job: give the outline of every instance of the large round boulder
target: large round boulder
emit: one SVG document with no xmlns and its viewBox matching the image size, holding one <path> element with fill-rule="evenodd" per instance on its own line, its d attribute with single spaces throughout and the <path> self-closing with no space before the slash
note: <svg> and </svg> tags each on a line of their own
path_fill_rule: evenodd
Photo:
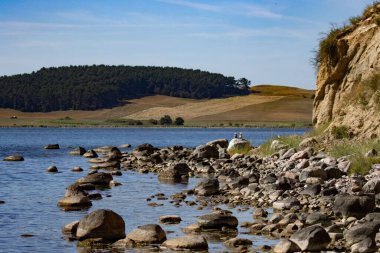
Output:
<svg viewBox="0 0 380 253">
<path fill-rule="evenodd" d="M 207 196 L 214 195 L 219 193 L 219 183 L 218 179 L 212 178 L 210 178 L 200 182 L 195 189 L 195 194 L 202 196 Z"/>
<path fill-rule="evenodd" d="M 336 196 L 334 203 L 333 212 L 334 210 L 335 215 L 345 217 L 351 217 L 362 218 L 367 214 L 373 211 L 375 207 L 375 197 L 369 194 L 367 195 L 352 195 L 345 193 Z"/>
<path fill-rule="evenodd" d="M 125 224 L 123 218 L 119 215 L 111 210 L 105 209 L 100 209 L 92 212 L 83 217 L 80 221 L 77 230 L 76 235 L 78 240 L 82 240 L 95 238 L 99 238 L 108 241 L 115 241 L 121 239 L 125 237 Z"/>
<path fill-rule="evenodd" d="M 135 243 L 144 245 L 145 244 L 155 244 L 164 242 L 166 239 L 166 234 L 164 230 L 159 225 L 155 224 L 148 224 L 146 225 L 140 226 L 135 229 L 130 233 L 127 235 L 127 239 L 131 240 Z"/>
<path fill-rule="evenodd" d="M 227 149 L 228 152 L 241 153 L 245 153 L 251 149 L 252 147 L 251 143 L 247 140 L 243 139 L 235 138 L 229 142 Z"/>
<path fill-rule="evenodd" d="M 378 232 L 380 227 L 380 223 L 376 222 L 367 222 L 362 224 L 358 224 L 344 231 L 344 238 L 346 242 L 346 246 L 351 248 L 351 252 L 376 252 L 377 248 L 376 247 L 375 237 Z"/>
<path fill-rule="evenodd" d="M 315 252 L 319 252 L 326 249 L 327 245 L 331 242 L 331 239 L 329 235 L 326 230 L 322 227 L 318 225 L 314 225 L 302 229 L 294 233 L 290 238 L 290 240 L 296 244 L 302 251 Z"/>
<path fill-rule="evenodd" d="M 217 148 L 217 147 L 210 145 L 201 145 L 197 147 L 196 148 L 193 152 L 193 155 L 198 158 L 208 159 L 212 158 L 217 159 L 219 158 L 219 152 Z"/>
<path fill-rule="evenodd" d="M 191 171 L 189 167 L 186 163 L 175 163 L 177 164 L 173 164 L 167 168 L 161 171 L 160 172 L 158 176 L 159 180 L 170 180 L 174 182 L 176 182 L 181 181 L 184 177 L 187 178 L 188 178 L 189 174 Z"/>
<path fill-rule="evenodd" d="M 187 250 L 207 250 L 208 248 L 208 244 L 206 240 L 203 236 L 187 235 L 189 236 L 186 236 L 170 239 L 166 241 L 162 244 L 163 246 L 171 249 L 180 250 L 186 249 Z"/>
</svg>

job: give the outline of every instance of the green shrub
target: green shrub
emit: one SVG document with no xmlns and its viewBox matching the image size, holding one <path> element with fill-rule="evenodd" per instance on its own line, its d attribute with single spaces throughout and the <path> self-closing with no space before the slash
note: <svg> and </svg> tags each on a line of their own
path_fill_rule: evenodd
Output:
<svg viewBox="0 0 380 253">
<path fill-rule="evenodd" d="M 362 20 L 362 16 L 353 16 L 355 17 L 351 17 L 349 20 L 352 25 L 356 25 Z"/>
<path fill-rule="evenodd" d="M 342 139 L 349 138 L 349 130 L 347 126 L 343 125 L 341 126 L 337 126 L 332 128 L 331 133 L 332 134 L 334 138 L 338 139 Z"/>
<path fill-rule="evenodd" d="M 158 124 L 158 120 L 154 119 L 149 119 L 149 123 L 153 125 L 157 125 Z"/>
<path fill-rule="evenodd" d="M 176 125 L 184 125 L 184 121 L 185 122 L 183 118 L 181 117 L 177 117 L 174 122 Z"/>
<path fill-rule="evenodd" d="M 380 26 L 380 17 L 376 17 L 378 18 L 375 18 L 375 24 L 379 26 Z"/>
<path fill-rule="evenodd" d="M 259 154 L 262 156 L 269 156 L 276 152 L 271 147 L 271 145 L 274 140 L 278 140 L 289 148 L 298 148 L 300 143 L 303 139 L 303 136 L 299 135 L 290 135 L 288 136 L 281 136 L 276 138 L 272 138 L 265 142 L 266 143 L 261 144 L 258 150 Z"/>
<path fill-rule="evenodd" d="M 172 118 L 168 115 L 164 115 L 164 116 L 160 118 L 159 123 L 162 125 L 171 125 L 173 122 Z"/>
<path fill-rule="evenodd" d="M 134 122 L 136 123 L 134 124 L 139 125 L 143 125 L 143 122 L 139 120 L 138 120 Z"/>
<path fill-rule="evenodd" d="M 321 63 L 325 62 L 330 66 L 334 66 L 338 60 L 337 44 L 338 38 L 342 31 L 342 28 L 338 28 L 337 26 L 332 26 L 329 32 L 325 34 L 324 35 L 320 40 L 319 43 L 319 47 L 317 51 L 316 50 L 315 55 L 312 61 L 313 61 L 313 65 L 317 68 L 321 65 Z"/>
</svg>

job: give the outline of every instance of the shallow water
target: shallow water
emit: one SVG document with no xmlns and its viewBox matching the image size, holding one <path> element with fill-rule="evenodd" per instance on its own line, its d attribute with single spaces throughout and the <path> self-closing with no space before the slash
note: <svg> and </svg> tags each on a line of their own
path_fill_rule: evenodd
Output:
<svg viewBox="0 0 380 253">
<path fill-rule="evenodd" d="M 163 206 L 149 207 L 146 198 L 157 193 L 164 193 L 167 197 L 183 190 L 193 188 L 199 179 L 190 179 L 189 184 L 178 184 L 172 185 L 159 183 L 155 174 L 140 174 L 132 171 L 126 172 L 120 177 L 114 178 L 124 185 L 100 192 L 104 199 L 97 201 L 93 201 L 93 206 L 89 210 L 66 212 L 59 209 L 56 204 L 59 199 L 63 197 L 65 188 L 79 178 L 87 174 L 89 165 L 84 158 L 67 154 L 73 147 L 82 146 L 88 149 L 108 145 L 118 146 L 122 144 L 129 143 L 134 146 L 144 143 L 150 143 L 155 146 L 160 147 L 175 145 L 182 145 L 188 147 L 193 147 L 218 138 L 230 138 L 234 132 L 243 132 L 245 138 L 249 139 L 256 146 L 271 137 L 278 135 L 301 134 L 308 129 L 206 129 L 134 128 L 90 129 L 68 128 L 1 128 L 0 133 L 0 158 L 13 154 L 24 155 L 25 161 L 21 162 L 6 162 L 0 161 L 0 199 L 6 202 L 0 205 L 0 252 L 77 252 L 76 243 L 65 240 L 61 232 L 62 226 L 74 220 L 78 220 L 89 212 L 101 208 L 109 208 L 121 215 L 125 219 L 127 233 L 139 225 L 150 223 L 158 223 L 159 216 L 169 214 L 180 215 L 183 221 L 178 225 L 163 226 L 164 230 L 171 232 L 166 235 L 170 238 L 183 235 L 180 229 L 196 221 L 196 216 L 211 212 L 211 207 L 200 211 L 195 207 L 182 206 L 176 207 L 169 203 L 169 200 L 155 202 L 164 204 Z M 262 237 L 241 234 L 239 236 L 253 239 L 254 248 L 264 244 L 271 245 L 275 242 Z M 233 211 L 240 221 L 252 221 L 252 208 L 248 211 L 244 212 Z M 225 250 L 220 242 L 210 242 L 210 252 Z M 62 148 L 58 150 L 46 150 L 42 147 L 51 143 L 59 143 Z M 61 173 L 55 174 L 45 173 L 46 167 L 56 165 Z M 79 173 L 70 172 L 73 166 L 80 166 L 86 170 Z M 31 234 L 33 237 L 22 237 L 21 234 Z"/>
</svg>

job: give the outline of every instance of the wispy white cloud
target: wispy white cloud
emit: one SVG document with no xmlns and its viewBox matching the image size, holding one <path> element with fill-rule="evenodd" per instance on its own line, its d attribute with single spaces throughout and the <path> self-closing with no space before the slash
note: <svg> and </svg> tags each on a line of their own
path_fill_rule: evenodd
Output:
<svg viewBox="0 0 380 253">
<path fill-rule="evenodd" d="M 163 3 L 181 6 L 189 8 L 207 11 L 218 12 L 235 15 L 242 15 L 251 17 L 274 18 L 280 18 L 283 16 L 274 12 L 270 8 L 254 4 L 247 4 L 234 1 L 230 3 L 225 2 L 221 2 L 217 5 L 206 4 L 193 1 L 185 0 L 156 0 Z"/>
<path fill-rule="evenodd" d="M 208 4 L 191 1 L 183 0 L 159 0 L 157 1 L 169 4 L 177 5 L 194 9 L 200 10 L 218 12 L 216 11 L 221 11 L 221 9 L 219 6 L 215 5 Z"/>
<path fill-rule="evenodd" d="M 186 36 L 193 37 L 208 39 L 213 39 L 230 38 L 234 39 L 255 38 L 261 39 L 270 38 L 283 38 L 304 39 L 308 39 L 312 36 L 317 32 L 310 29 L 306 30 L 306 29 L 296 29 L 274 28 L 248 29 L 236 27 L 234 28 L 230 28 L 223 31 L 201 32 L 187 33 Z"/>
</svg>

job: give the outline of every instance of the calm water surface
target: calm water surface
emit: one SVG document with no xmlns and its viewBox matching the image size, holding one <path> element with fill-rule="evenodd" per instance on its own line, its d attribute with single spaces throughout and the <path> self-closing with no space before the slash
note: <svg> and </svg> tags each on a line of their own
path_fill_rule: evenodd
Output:
<svg viewBox="0 0 380 253">
<path fill-rule="evenodd" d="M 89 149 L 107 145 L 118 146 L 129 142 L 133 147 L 143 143 L 150 143 L 155 146 L 160 147 L 175 145 L 182 145 L 188 147 L 194 147 L 214 139 L 223 138 L 231 138 L 234 132 L 243 132 L 245 138 L 250 140 L 256 146 L 276 135 L 303 134 L 308 129 L 191 129 L 115 128 L 110 129 L 100 128 L 90 129 L 76 128 L 1 128 L 0 133 L 0 159 L 11 154 L 19 154 L 24 156 L 25 162 L 6 162 L 0 161 L 0 199 L 7 203 L 0 205 L 0 252 L 77 252 L 76 243 L 65 240 L 61 233 L 61 227 L 72 221 L 77 220 L 93 210 L 101 208 L 108 208 L 114 210 L 124 218 L 126 225 L 126 234 L 141 224 L 158 223 L 158 219 L 161 215 L 172 214 L 180 215 L 183 220 L 180 225 L 162 226 L 166 231 L 170 231 L 167 236 L 171 238 L 184 235 L 180 229 L 195 222 L 198 215 L 209 213 L 211 208 L 200 211 L 188 206 L 175 207 L 167 201 L 155 201 L 165 205 L 157 207 L 151 207 L 147 206 L 146 198 L 160 192 L 168 196 L 186 189 L 194 188 L 198 179 L 190 179 L 189 184 L 182 184 L 170 185 L 158 183 L 157 176 L 153 174 L 140 174 L 133 172 L 124 172 L 121 177 L 114 178 L 124 185 L 101 192 L 103 199 L 98 201 L 94 201 L 91 209 L 85 211 L 65 212 L 60 210 L 55 203 L 64 195 L 66 186 L 87 174 L 89 165 L 84 158 L 69 155 L 68 153 L 73 147 L 82 146 Z M 271 245 L 275 242 L 259 237 L 242 234 L 238 236 L 249 238 L 254 241 L 254 246 L 258 247 L 263 244 Z M 233 211 L 240 221 L 252 221 L 252 210 L 245 212 Z M 218 242 L 210 242 L 210 252 L 218 252 L 226 249 Z M 51 143 L 60 143 L 61 150 L 46 150 L 42 147 Z M 46 167 L 56 165 L 61 173 L 55 174 L 45 173 Z M 86 170 L 80 173 L 70 172 L 73 166 L 80 166 Z M 21 237 L 22 234 L 32 234 L 34 237 Z"/>
</svg>

